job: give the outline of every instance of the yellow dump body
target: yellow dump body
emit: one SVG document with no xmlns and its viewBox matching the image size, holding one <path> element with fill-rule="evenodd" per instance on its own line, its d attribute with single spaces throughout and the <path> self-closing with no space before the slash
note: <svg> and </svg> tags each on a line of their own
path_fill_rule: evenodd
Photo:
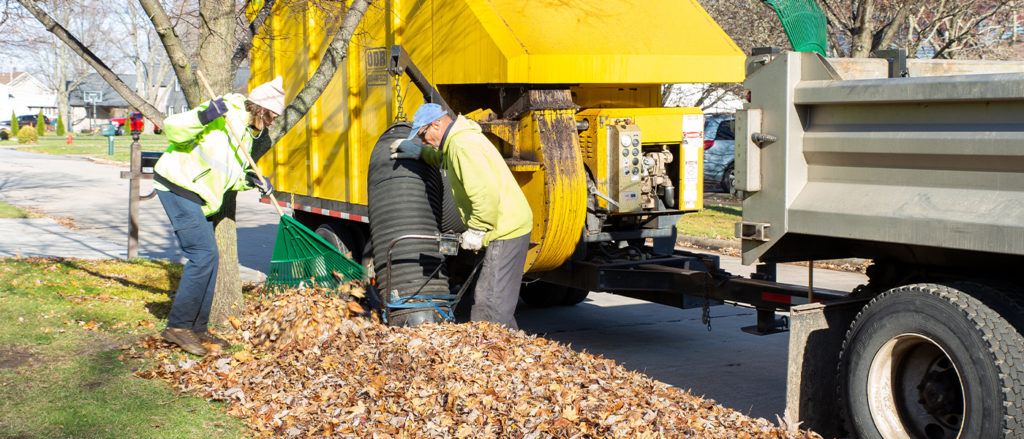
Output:
<svg viewBox="0 0 1024 439">
<path fill-rule="evenodd" d="M 405 76 L 397 82 L 386 71 L 390 45 L 401 44 L 423 75 L 442 92 L 455 111 L 467 114 L 490 103 L 475 101 L 472 86 L 490 87 L 509 85 L 562 87 L 571 90 L 573 103 L 582 108 L 659 108 L 662 83 L 743 81 L 744 55 L 694 0 L 620 0 L 602 3 L 555 0 L 469 0 L 421 1 L 379 0 L 372 4 L 351 42 L 346 61 L 309 113 L 260 162 L 279 191 L 292 194 L 281 198 L 296 208 L 367 223 L 366 173 L 370 152 L 379 135 L 402 115 L 409 119 L 424 98 Z M 316 69 L 340 22 L 312 9 L 297 10 L 278 4 L 270 23 L 275 37 L 255 44 L 252 52 L 250 88 L 281 74 L 289 102 Z M 535 270 L 550 269 L 568 257 L 583 222 L 578 203 L 585 202 L 585 190 L 567 213 L 545 213 L 543 197 L 559 192 L 540 190 L 530 201 L 539 222 L 532 235 L 536 256 L 527 264 Z M 562 234 L 561 249 L 545 259 L 537 245 L 554 234 L 542 229 L 546 215 L 565 216 Z M 544 170 L 528 166 L 513 169 L 523 186 L 544 178 Z M 523 144 L 524 158 L 544 156 L 536 142 Z M 576 176 L 559 184 L 575 186 L 587 183 Z M 682 142 L 682 120 L 666 124 L 679 127 L 676 143 Z M 462 92 L 453 98 L 446 93 Z"/>
</svg>

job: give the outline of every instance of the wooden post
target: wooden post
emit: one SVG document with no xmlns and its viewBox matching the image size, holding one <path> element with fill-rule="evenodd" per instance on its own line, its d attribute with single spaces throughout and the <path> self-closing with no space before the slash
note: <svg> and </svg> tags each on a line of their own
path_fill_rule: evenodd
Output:
<svg viewBox="0 0 1024 439">
<path fill-rule="evenodd" d="M 128 259 L 138 258 L 139 216 L 139 203 L 144 200 L 148 200 L 156 196 L 156 190 L 145 196 L 140 195 L 141 179 L 153 179 L 153 170 L 143 173 L 141 144 L 139 142 L 140 133 L 136 131 L 131 133 L 133 141 L 130 147 L 130 171 L 121 171 L 120 178 L 129 180 L 129 220 Z M 149 161 L 156 160 L 152 156 Z M 154 154 L 158 158 L 160 154 Z"/>
<path fill-rule="evenodd" d="M 128 259 L 134 259 L 138 257 L 139 219 L 140 188 L 141 166 L 141 146 L 139 142 L 139 133 L 132 130 L 131 134 L 133 141 L 130 148 L 130 168 L 131 176 L 129 186 L 130 186 L 129 203 L 129 222 Z"/>
</svg>

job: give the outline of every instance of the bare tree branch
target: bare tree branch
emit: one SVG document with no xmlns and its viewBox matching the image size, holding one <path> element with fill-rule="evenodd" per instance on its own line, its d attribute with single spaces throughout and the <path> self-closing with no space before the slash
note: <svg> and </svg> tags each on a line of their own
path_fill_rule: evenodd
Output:
<svg viewBox="0 0 1024 439">
<path fill-rule="evenodd" d="M 182 45 L 166 12 L 161 5 L 158 0 L 139 0 L 140 4 L 149 16 L 152 23 L 166 50 L 187 103 L 191 106 L 197 105 L 202 101 L 200 85 L 194 73 L 188 54 Z M 143 111 L 146 116 L 153 120 L 151 116 Z"/>
<path fill-rule="evenodd" d="M 912 8 L 912 3 L 906 2 L 901 4 L 893 20 L 884 25 L 872 44 L 872 50 L 886 50 L 891 47 L 898 33 L 903 27 Z"/>
<path fill-rule="evenodd" d="M 252 40 L 263 34 L 264 27 L 275 3 L 275 0 L 267 0 L 251 22 L 245 28 L 244 34 L 235 50 L 231 60 L 231 71 L 237 71 L 238 68 L 248 55 L 252 47 Z M 244 18 L 244 8 L 238 15 Z"/>
<path fill-rule="evenodd" d="M 53 19 L 32 0 L 17 0 L 20 4 L 34 16 L 50 32 L 56 36 L 78 54 L 104 78 L 129 104 L 139 109 L 148 117 L 158 123 L 162 123 L 163 118 L 158 110 L 139 96 L 130 88 L 101 60 L 87 47 L 82 44 L 78 39 Z"/>
</svg>

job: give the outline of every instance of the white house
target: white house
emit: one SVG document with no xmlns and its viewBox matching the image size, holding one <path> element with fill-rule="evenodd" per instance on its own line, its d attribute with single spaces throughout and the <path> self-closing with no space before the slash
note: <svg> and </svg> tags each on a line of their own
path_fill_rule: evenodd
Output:
<svg viewBox="0 0 1024 439">
<path fill-rule="evenodd" d="M 55 92 L 28 72 L 11 72 L 9 73 L 0 73 L 0 119 L 5 120 L 9 119 L 12 111 L 18 115 L 37 115 L 41 109 L 43 114 L 52 120 L 56 119 L 58 111 Z"/>
<path fill-rule="evenodd" d="M 21 106 L 16 106 L 13 97 L 10 93 L 10 89 L 8 85 L 4 84 L 0 84 L 0 121 L 8 121 L 13 113 L 19 114 L 27 114 L 28 110 L 27 107 Z"/>
</svg>

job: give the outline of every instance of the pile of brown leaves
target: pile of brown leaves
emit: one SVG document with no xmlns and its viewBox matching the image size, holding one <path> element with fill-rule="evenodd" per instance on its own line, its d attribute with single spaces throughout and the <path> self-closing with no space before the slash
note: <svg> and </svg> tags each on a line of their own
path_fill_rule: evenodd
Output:
<svg viewBox="0 0 1024 439">
<path fill-rule="evenodd" d="M 625 369 L 605 358 L 575 351 L 563 345 L 490 323 L 425 325 L 414 328 L 391 328 L 364 317 L 358 304 L 312 290 L 295 290 L 255 304 L 245 318 L 234 322 L 238 330 L 233 339 L 243 348 L 211 354 L 197 361 L 176 353 L 167 356 L 168 345 L 150 339 L 142 345 L 163 351 L 145 356 L 160 359 L 154 368 L 138 373 L 145 377 L 158 377 L 171 381 L 184 390 L 231 403 L 227 411 L 246 420 L 260 435 L 280 437 L 318 436 L 393 438 L 544 437 L 590 437 L 817 438 L 814 434 L 776 426 L 763 419 L 754 419 Z"/>
</svg>

